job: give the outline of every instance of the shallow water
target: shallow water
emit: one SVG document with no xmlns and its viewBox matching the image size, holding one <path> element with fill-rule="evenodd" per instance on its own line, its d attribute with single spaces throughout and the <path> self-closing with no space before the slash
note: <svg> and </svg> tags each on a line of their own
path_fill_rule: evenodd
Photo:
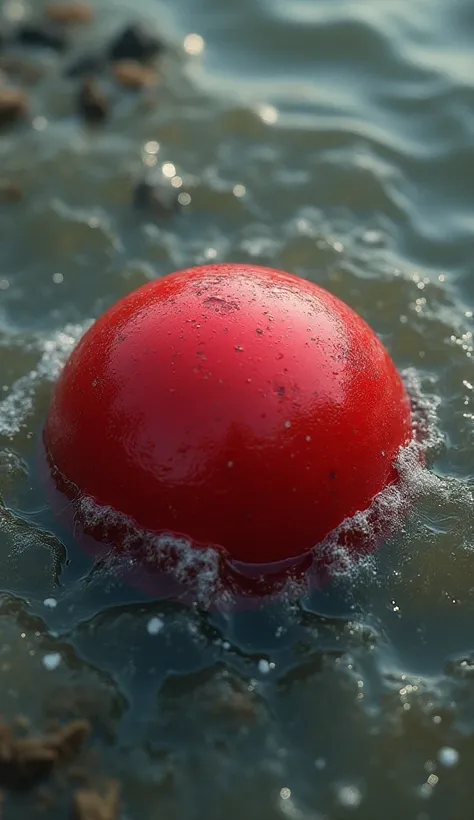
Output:
<svg viewBox="0 0 474 820">
<path fill-rule="evenodd" d="M 0 709 L 8 718 L 23 713 L 41 730 L 49 716 L 92 718 L 100 772 L 120 780 L 127 818 L 218 818 L 338 820 L 348 816 L 361 819 L 460 820 L 471 816 L 474 718 L 474 511 L 474 381 L 472 323 L 474 224 L 474 79 L 472 57 L 474 13 L 470 2 L 303 0 L 177 0 L 168 6 L 151 0 L 96 0 L 97 22 L 76 36 L 76 53 L 107 38 L 121 23 L 141 15 L 171 42 L 159 90 L 138 95 L 115 92 L 113 114 L 102 129 L 89 131 L 76 119 L 73 102 L 75 85 L 61 76 L 63 58 L 40 55 L 49 70 L 32 92 L 32 123 L 0 134 L 0 174 L 24 189 L 22 201 L 0 203 L 0 389 L 0 539 L 3 561 L 0 631 Z M 349 303 L 372 324 L 431 410 L 433 440 L 429 470 L 410 477 L 414 504 L 402 528 L 368 563 L 342 574 L 325 590 L 246 613 L 212 612 L 147 599 L 63 541 L 39 493 L 35 471 L 36 441 L 60 365 L 82 331 L 105 307 L 146 280 L 185 266 L 212 260 L 250 261 L 290 270 L 321 283 Z M 182 212 L 165 218 L 132 208 L 134 183 L 145 172 L 160 175 L 164 163 L 172 163 L 192 201 Z M 31 816 L 36 797 L 8 797 L 4 817 Z M 65 786 L 45 816 L 67 817 L 70 787 Z M 185 36 L 194 32 L 204 37 L 205 51 L 192 57 L 182 49 Z M 18 1 L 3 4 L 3 14 L 16 16 L 28 8 Z"/>
</svg>

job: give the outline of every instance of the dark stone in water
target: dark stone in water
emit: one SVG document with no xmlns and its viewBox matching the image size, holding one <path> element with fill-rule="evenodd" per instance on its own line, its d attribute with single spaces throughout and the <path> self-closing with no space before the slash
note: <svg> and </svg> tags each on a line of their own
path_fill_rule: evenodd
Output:
<svg viewBox="0 0 474 820">
<path fill-rule="evenodd" d="M 23 195 L 23 192 L 20 186 L 13 182 L 7 179 L 0 178 L 0 202 L 15 202 L 21 200 Z"/>
<path fill-rule="evenodd" d="M 130 60 L 145 61 L 162 53 L 165 49 L 164 43 L 155 35 L 149 32 L 142 26 L 138 24 L 130 24 L 113 40 L 108 49 L 108 56 L 111 61 L 126 60 Z"/>
<path fill-rule="evenodd" d="M 151 212 L 154 216 L 164 218 L 182 210 L 182 207 L 178 199 L 179 193 L 177 189 L 165 187 L 146 180 L 141 180 L 136 184 L 133 195 L 133 201 L 134 207 L 138 210 Z"/>
<path fill-rule="evenodd" d="M 28 97 L 24 92 L 18 89 L 0 89 L 0 127 L 11 124 L 25 117 L 28 111 Z"/>
<path fill-rule="evenodd" d="M 79 111 L 86 122 L 97 124 L 102 122 L 108 117 L 109 107 L 108 99 L 102 91 L 98 83 L 93 78 L 86 78 L 83 82 L 79 91 L 78 102 Z"/>
<path fill-rule="evenodd" d="M 65 76 L 73 79 L 83 77 L 89 75 L 95 75 L 99 74 L 104 70 L 106 63 L 105 58 L 98 54 L 86 54 L 79 57 L 68 66 L 64 71 Z"/>
<path fill-rule="evenodd" d="M 25 23 L 19 26 L 14 34 L 13 41 L 22 45 L 36 47 L 49 48 L 58 51 L 64 51 L 67 47 L 68 41 L 64 34 L 57 30 L 55 27 L 44 24 Z"/>
</svg>

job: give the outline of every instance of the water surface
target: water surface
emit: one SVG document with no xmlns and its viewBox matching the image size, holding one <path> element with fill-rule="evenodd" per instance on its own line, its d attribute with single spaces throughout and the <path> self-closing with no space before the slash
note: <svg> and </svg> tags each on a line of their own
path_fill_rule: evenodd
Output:
<svg viewBox="0 0 474 820">
<path fill-rule="evenodd" d="M 100 773 L 120 780 L 127 818 L 147 820 L 161 816 L 184 819 L 339 820 L 348 816 L 365 820 L 463 820 L 471 815 L 474 756 L 474 566 L 473 537 L 474 381 L 472 327 L 474 236 L 474 75 L 472 68 L 474 14 L 470 1 L 322 0 L 178 0 L 168 5 L 149 0 L 96 0 L 97 22 L 75 38 L 75 52 L 100 44 L 126 21 L 142 17 L 171 43 L 159 89 L 134 96 L 112 87 L 113 113 L 102 129 L 90 131 L 77 119 L 74 104 L 75 84 L 60 73 L 69 56 L 40 55 L 49 70 L 31 92 L 31 122 L 0 134 L 0 174 L 23 189 L 21 202 L 0 202 L 0 495 L 1 588 L 0 705 L 7 718 L 23 713 L 39 731 L 51 715 L 65 719 L 76 713 L 92 719 Z M 148 280 L 189 265 L 228 259 L 285 268 L 325 286 L 359 311 L 377 331 L 433 415 L 429 474 L 412 478 L 414 504 L 401 531 L 368 564 L 305 600 L 284 602 L 247 614 L 212 613 L 145 598 L 103 569 L 96 570 L 58 531 L 39 494 L 35 472 L 36 442 L 54 382 L 66 355 L 87 325 L 115 300 Z M 134 184 L 146 171 L 168 184 L 169 162 L 192 200 L 183 212 L 164 217 L 132 208 Z M 4 817 L 32 816 L 35 798 L 8 798 Z M 46 817 L 67 817 L 70 787 L 66 785 Z M 182 44 L 190 33 L 200 34 L 206 46 L 199 55 L 187 55 Z M 21 2 L 4 2 L 3 15 L 29 13 Z"/>
</svg>

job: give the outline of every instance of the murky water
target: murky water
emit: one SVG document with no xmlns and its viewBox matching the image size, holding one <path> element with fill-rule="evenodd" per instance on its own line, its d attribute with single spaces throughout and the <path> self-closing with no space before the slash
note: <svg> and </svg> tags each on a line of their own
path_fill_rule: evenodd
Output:
<svg viewBox="0 0 474 820">
<path fill-rule="evenodd" d="M 219 818 L 335 820 L 349 816 L 366 820 L 464 820 L 471 815 L 474 756 L 474 508 L 474 379 L 472 325 L 474 237 L 474 13 L 470 0 L 435 1 L 365 0 L 178 0 L 166 5 L 150 0 L 96 0 L 97 21 L 74 38 L 77 53 L 103 42 L 120 24 L 141 15 L 171 42 L 159 88 L 136 95 L 112 89 L 114 104 L 109 120 L 100 130 L 87 130 L 74 113 L 75 84 L 60 73 L 69 56 L 38 55 L 49 71 L 31 92 L 31 122 L 0 134 L 0 175 L 23 188 L 21 201 L 0 203 L 0 468 L 2 573 L 0 614 L 0 711 L 9 718 L 22 712 L 40 730 L 48 717 L 91 717 L 100 772 L 120 780 L 127 818 Z M 414 503 L 401 531 L 367 564 L 303 600 L 282 602 L 247 613 L 211 612 L 147 599 L 63 542 L 36 486 L 36 444 L 53 382 L 69 350 L 91 320 L 112 302 L 152 277 L 209 260 L 250 261 L 290 270 L 321 283 L 353 306 L 372 324 L 423 398 L 433 418 L 430 471 L 412 477 Z M 133 188 L 145 172 L 182 188 L 192 199 L 182 212 L 166 216 L 133 208 Z M 8 797 L 4 817 L 32 816 L 35 797 Z M 181 46 L 189 33 L 200 34 L 206 44 L 201 54 L 187 55 Z M 68 787 L 45 816 L 68 817 Z M 28 7 L 5 0 L 3 14 L 17 16 Z"/>
</svg>

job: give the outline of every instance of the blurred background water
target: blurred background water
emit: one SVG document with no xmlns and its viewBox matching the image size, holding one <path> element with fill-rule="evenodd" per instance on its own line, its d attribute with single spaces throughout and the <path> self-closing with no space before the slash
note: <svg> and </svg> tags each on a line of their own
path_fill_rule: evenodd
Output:
<svg viewBox="0 0 474 820">
<path fill-rule="evenodd" d="M 216 818 L 340 820 L 348 816 L 365 820 L 464 820 L 471 815 L 474 756 L 474 511 L 474 381 L 472 327 L 474 283 L 474 8 L 469 0 L 260 0 L 177 0 L 170 4 L 149 0 L 95 0 L 96 20 L 75 34 L 73 54 L 99 48 L 125 23 L 140 19 L 169 43 L 159 87 L 136 94 L 110 89 L 114 107 L 102 128 L 90 130 L 77 118 L 74 102 L 77 84 L 62 72 L 71 57 L 37 52 L 45 76 L 30 91 L 30 120 L 0 134 L 0 177 L 22 189 L 21 200 L 0 202 L 0 544 L 2 559 L 0 610 L 0 709 L 7 719 L 21 713 L 41 729 L 47 717 L 85 716 L 92 720 L 99 769 L 120 781 L 127 818 Z M 54 381 L 69 350 L 88 324 L 111 303 L 149 279 L 192 264 L 225 260 L 254 262 L 292 271 L 320 283 L 352 305 L 375 328 L 430 410 L 434 443 L 429 472 L 412 480 L 416 501 L 403 528 L 368 565 L 304 600 L 263 607 L 251 613 L 211 613 L 145 598 L 87 560 L 61 538 L 39 492 L 35 472 L 36 443 Z M 182 211 L 165 214 L 133 207 L 134 187 L 144 174 L 186 194 Z M 2 14 L 7 21 L 40 11 L 44 3 L 4 0 Z M 34 798 L 9 797 L 4 817 L 34 816 Z M 55 819 L 68 816 L 68 788 L 45 813 Z"/>
</svg>

